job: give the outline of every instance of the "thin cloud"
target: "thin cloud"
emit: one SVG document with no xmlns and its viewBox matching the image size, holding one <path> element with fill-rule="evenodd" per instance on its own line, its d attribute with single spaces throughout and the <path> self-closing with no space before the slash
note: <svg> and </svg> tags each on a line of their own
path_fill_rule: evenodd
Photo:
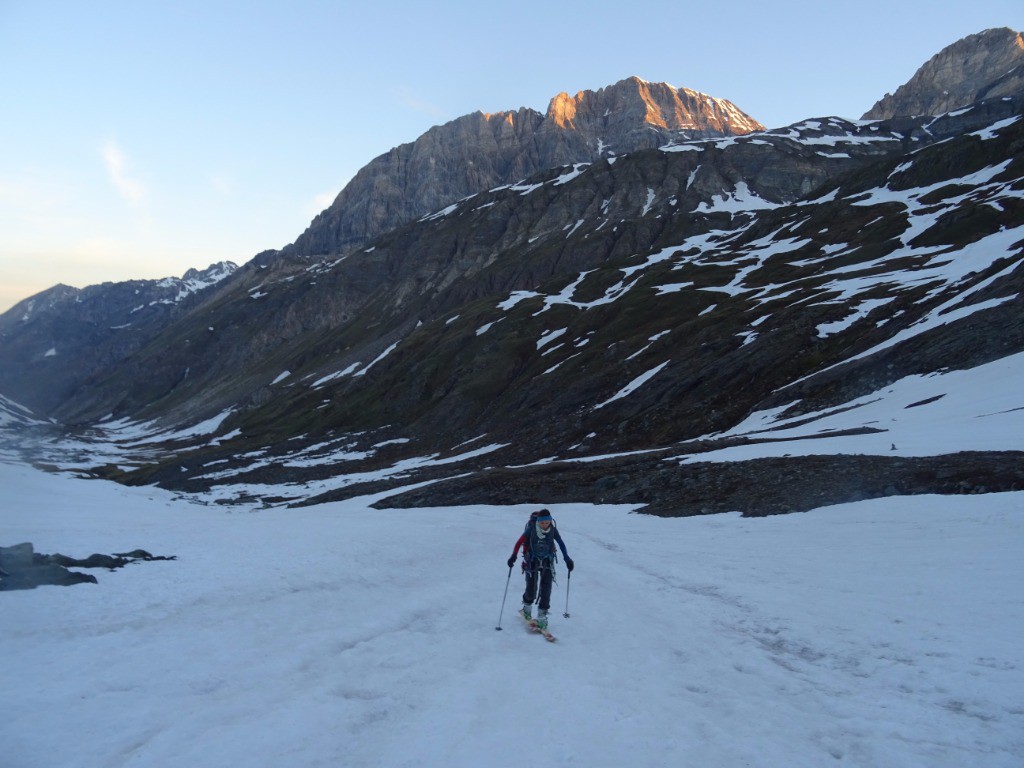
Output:
<svg viewBox="0 0 1024 768">
<path fill-rule="evenodd" d="M 145 189 L 141 182 L 131 176 L 129 172 L 129 162 L 127 157 L 115 141 L 111 140 L 103 146 L 101 152 L 110 180 L 122 198 L 132 205 L 139 205 L 145 197 Z"/>
<path fill-rule="evenodd" d="M 211 187 L 216 193 L 222 197 L 229 197 L 233 196 L 237 186 L 233 179 L 223 174 L 211 174 L 209 177 L 209 183 Z"/>
<path fill-rule="evenodd" d="M 74 213 L 76 197 L 73 190 L 55 178 L 0 177 L 0 231 L 4 231 L 4 244 L 9 244 L 13 237 L 30 232 L 27 237 L 32 240 L 36 235 L 36 228 L 51 229 L 56 225 L 60 228 L 69 227 L 73 221 L 76 227 L 81 224 L 81 217 Z"/>
<path fill-rule="evenodd" d="M 414 111 L 424 114 L 432 119 L 443 119 L 446 115 L 445 110 L 434 104 L 423 100 L 416 96 L 411 89 L 403 87 L 398 89 L 397 93 L 400 100 L 405 106 Z"/>
</svg>

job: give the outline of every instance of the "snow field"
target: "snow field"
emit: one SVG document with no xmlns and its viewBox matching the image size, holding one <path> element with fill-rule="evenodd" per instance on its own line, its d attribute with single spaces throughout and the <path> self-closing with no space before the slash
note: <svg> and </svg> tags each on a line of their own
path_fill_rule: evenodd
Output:
<svg viewBox="0 0 1024 768">
<path fill-rule="evenodd" d="M 850 454 L 910 456 L 932 456 L 967 451 L 1021 451 L 1024 432 L 1024 354 L 1018 353 L 969 369 L 904 377 L 870 394 L 837 407 L 789 418 L 780 418 L 788 406 L 754 413 L 730 430 L 711 437 L 744 436 L 775 441 L 742 445 L 681 457 L 682 462 L 737 461 L 776 456 Z M 834 433 L 868 427 L 877 432 L 836 437 Z"/>
<path fill-rule="evenodd" d="M 186 502 L 163 491 L 48 475 L 0 463 L 5 497 L 4 544 L 33 541 L 38 551 L 82 556 L 141 548 L 179 560 L 136 564 L 116 572 L 95 571 L 100 584 L 0 593 L 5 626 L 0 636 L 0 765 L 18 768 L 77 766 L 521 766 L 643 766 L 694 765 L 1019 766 L 1024 758 L 1023 563 L 1024 493 L 877 500 L 782 517 L 745 520 L 736 515 L 671 520 L 630 514 L 625 507 L 551 506 L 577 567 L 569 585 L 569 619 L 564 618 L 567 576 L 561 567 L 551 609 L 555 646 L 525 632 L 516 615 L 523 582 L 514 568 L 500 632 L 494 630 L 508 573 L 505 562 L 532 506 L 373 511 L 365 499 L 296 510 L 241 511 Z"/>
</svg>

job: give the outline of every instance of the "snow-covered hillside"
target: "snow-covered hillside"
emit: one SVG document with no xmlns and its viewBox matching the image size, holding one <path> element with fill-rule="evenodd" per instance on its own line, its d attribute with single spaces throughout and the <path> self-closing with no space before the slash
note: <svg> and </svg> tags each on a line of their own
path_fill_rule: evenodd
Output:
<svg viewBox="0 0 1024 768">
<path fill-rule="evenodd" d="M 741 437 L 749 442 L 697 453 L 662 453 L 681 462 L 730 462 L 761 458 L 827 455 L 869 455 L 899 457 L 934 456 L 968 451 L 1024 451 L 1024 354 L 1015 354 L 974 368 L 909 376 L 841 405 L 788 417 L 783 414 L 793 403 L 765 411 L 757 411 L 727 432 L 703 436 L 704 447 Z M 203 466 L 210 489 L 194 498 L 204 502 L 230 503 L 242 499 L 277 507 L 369 481 L 405 478 L 417 470 L 447 465 L 455 467 L 482 456 L 499 455 L 505 444 L 489 442 L 485 434 L 443 459 L 433 453 L 403 460 L 373 471 L 362 471 L 354 464 L 386 446 L 383 442 L 368 452 L 356 450 L 352 435 L 342 435 L 334 439 L 273 454 L 260 450 L 241 455 L 238 467 L 226 467 L 226 462 L 212 462 Z M 128 469 L 166 456 L 167 445 L 179 440 L 208 438 L 211 447 L 233 436 L 215 434 L 229 411 L 185 431 L 168 432 L 151 423 L 103 421 L 84 437 L 34 442 L 29 452 L 25 437 L 6 441 L 19 450 L 0 451 L 0 456 L 31 455 L 35 460 L 70 471 L 87 473 L 91 467 L 110 463 Z M 248 473 L 270 466 L 289 468 L 335 467 L 337 475 L 303 482 L 247 482 Z M 575 457 L 571 455 L 553 455 L 537 463 L 598 461 L 608 456 Z M 629 384 L 609 401 L 626 396 L 652 378 L 661 368 Z M 2 407 L 12 414 L 26 410 L 9 400 Z"/>
<path fill-rule="evenodd" d="M 716 437 L 744 436 L 752 443 L 685 458 L 691 461 L 733 461 L 772 456 L 804 456 L 836 453 L 913 456 L 929 456 L 975 450 L 1024 451 L 1024 354 L 1016 354 L 972 369 L 911 376 L 840 407 L 789 418 L 779 416 L 787 407 L 757 412 L 735 428 Z"/>
<path fill-rule="evenodd" d="M 30 410 L 0 394 L 0 428 L 12 427 L 20 425 L 41 424 L 42 420 L 38 419 Z"/>
<path fill-rule="evenodd" d="M 0 763 L 8 768 L 92 766 L 449 766 L 874 766 L 1020 766 L 1024 760 L 1024 603 L 1017 588 L 1024 578 L 1024 493 L 885 499 L 757 520 L 730 515 L 670 520 L 632 514 L 624 507 L 564 506 L 552 508 L 577 566 L 570 583 L 561 571 L 552 606 L 555 646 L 525 632 L 514 615 L 522 585 L 516 571 L 497 633 L 508 556 L 530 508 L 485 507 L 378 511 L 367 498 L 297 510 L 207 506 L 160 490 L 50 475 L 16 464 L 0 464 L 5 499 L 3 544 L 32 541 L 37 551 L 82 556 L 142 548 L 179 559 L 98 572 L 99 584 L 0 593 L 4 619 L 0 642 Z"/>
</svg>

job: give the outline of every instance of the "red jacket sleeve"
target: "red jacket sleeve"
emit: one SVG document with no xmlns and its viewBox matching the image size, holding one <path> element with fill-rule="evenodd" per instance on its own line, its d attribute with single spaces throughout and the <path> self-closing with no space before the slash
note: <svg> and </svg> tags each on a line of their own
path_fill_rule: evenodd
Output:
<svg viewBox="0 0 1024 768">
<path fill-rule="evenodd" d="M 524 534 L 520 536 L 515 545 L 512 555 L 513 558 L 517 556 L 519 551 L 521 547 L 524 547 L 524 553 L 525 555 L 526 535 Z"/>
</svg>

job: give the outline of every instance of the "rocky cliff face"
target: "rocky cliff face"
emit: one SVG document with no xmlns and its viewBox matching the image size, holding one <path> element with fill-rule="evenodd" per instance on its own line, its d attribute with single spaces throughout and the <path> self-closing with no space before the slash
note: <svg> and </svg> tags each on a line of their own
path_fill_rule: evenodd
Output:
<svg viewBox="0 0 1024 768">
<path fill-rule="evenodd" d="M 913 115 L 937 115 L 963 107 L 984 99 L 1024 94 L 1024 35 L 1007 28 L 999 28 L 966 37 L 942 50 L 921 67 L 913 77 L 893 94 L 887 94 L 864 115 L 862 119 L 874 120 Z"/>
<path fill-rule="evenodd" d="M 646 82 L 634 77 L 597 91 L 583 91 L 573 96 L 563 93 L 553 98 L 545 115 L 531 109 L 489 114 L 475 113 L 434 128 L 410 144 L 401 145 L 372 161 L 356 175 L 335 200 L 285 252 L 310 257 L 343 253 L 390 229 L 441 209 L 459 199 L 499 185 L 513 183 L 545 169 L 659 146 L 673 139 L 746 134 L 764 127 L 730 102 L 683 88 Z"/>
<path fill-rule="evenodd" d="M 552 99 L 547 110 L 546 120 L 552 128 L 576 130 L 590 136 L 602 137 L 609 146 L 615 139 L 631 146 L 641 140 L 633 134 L 654 129 L 691 132 L 701 135 L 740 135 L 765 128 L 730 102 L 685 88 L 676 88 L 666 83 L 650 83 L 633 77 L 596 92 L 582 91 L 573 96 L 563 92 Z M 616 147 L 608 146 L 614 152 Z"/>
</svg>

